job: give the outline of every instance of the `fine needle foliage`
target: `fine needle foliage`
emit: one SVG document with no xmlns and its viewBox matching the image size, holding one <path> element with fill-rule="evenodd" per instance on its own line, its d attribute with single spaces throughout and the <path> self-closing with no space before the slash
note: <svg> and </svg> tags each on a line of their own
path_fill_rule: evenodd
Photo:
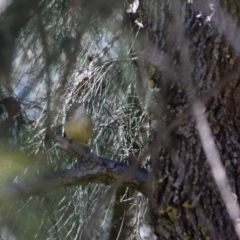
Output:
<svg viewBox="0 0 240 240">
<path fill-rule="evenodd" d="M 77 163 L 77 159 L 58 148 L 55 139 L 56 135 L 64 135 L 63 125 L 67 109 L 75 102 L 83 103 L 94 122 L 94 135 L 88 147 L 98 155 L 128 163 L 127 156 L 132 155 L 136 162 L 140 155 L 147 152 L 148 123 L 144 100 L 137 92 L 136 80 L 137 76 L 134 61 L 137 54 L 134 50 L 132 42 L 138 33 L 129 32 L 123 34 L 122 17 L 122 9 L 116 10 L 105 20 L 101 18 L 101 13 L 92 14 L 88 20 L 84 14 L 79 16 L 78 11 L 82 12 L 77 3 L 73 4 L 62 1 L 53 1 L 55 3 L 45 2 L 35 10 L 34 15 L 26 26 L 21 32 L 17 40 L 15 58 L 12 73 L 10 90 L 3 86 L 2 91 L 15 91 L 16 97 L 22 104 L 23 123 L 20 130 L 16 136 L 11 135 L 10 139 L 21 152 L 33 156 L 24 167 L 19 168 L 12 164 L 11 168 L 18 168 L 18 173 L 14 175 L 14 181 L 20 181 L 25 176 L 32 177 L 65 169 L 69 169 Z M 111 229 L 116 223 L 112 222 L 114 203 L 129 202 L 122 217 L 116 220 L 122 224 L 122 228 L 117 230 L 117 236 L 124 230 L 123 220 L 134 207 L 134 227 L 128 237 L 134 238 L 139 236 L 139 219 L 143 219 L 143 215 L 146 203 L 142 194 L 130 193 L 126 187 L 121 192 L 117 200 L 115 195 L 117 188 L 110 192 L 108 186 L 92 184 L 88 184 L 83 186 L 71 187 L 17 201 L 8 205 L 3 205 L 1 212 L 1 234 L 18 239 L 80 239 L 87 226 L 90 239 L 108 239 Z M 22 166 L 21 158 L 17 163 Z M 136 210 L 134 204 L 138 205 Z M 13 157 L 10 153 L 9 158 Z"/>
</svg>

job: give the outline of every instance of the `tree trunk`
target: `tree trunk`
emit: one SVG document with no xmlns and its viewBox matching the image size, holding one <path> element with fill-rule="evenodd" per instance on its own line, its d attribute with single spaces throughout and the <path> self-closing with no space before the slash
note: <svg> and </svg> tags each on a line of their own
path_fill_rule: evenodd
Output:
<svg viewBox="0 0 240 240">
<path fill-rule="evenodd" d="M 121 240 L 122 239 L 124 240 L 131 239 L 131 236 L 135 236 L 136 234 L 136 227 L 138 223 L 139 206 L 139 198 L 137 198 L 137 192 L 133 190 L 125 188 L 126 187 L 119 187 L 116 192 L 116 195 L 114 204 L 113 209 L 112 224 L 109 239 L 117 239 Z"/>
<path fill-rule="evenodd" d="M 238 1 L 228 1 L 227 9 L 222 0 L 221 6 L 207 4 L 206 1 L 193 1 L 193 4 L 177 1 L 164 0 L 160 1 L 142 1 L 141 5 L 143 24 L 147 32 L 149 40 L 144 62 L 154 70 L 148 76 L 148 80 L 156 82 L 151 91 L 151 103 L 148 108 L 152 130 L 152 138 L 150 144 L 150 150 L 152 169 L 152 179 L 154 188 L 149 196 L 153 215 L 155 231 L 159 239 L 237 239 L 233 224 L 214 180 L 200 140 L 193 112 L 195 108 L 193 103 L 197 98 L 205 104 L 205 113 L 213 135 L 222 163 L 225 167 L 233 195 L 239 197 L 239 177 L 240 137 L 239 126 L 240 112 L 238 108 L 240 92 L 239 81 L 239 71 L 237 67 L 239 63 L 238 50 L 238 41 L 240 34 L 235 25 L 240 20 L 236 13 L 240 6 Z M 156 128 L 155 122 L 159 123 Z"/>
</svg>

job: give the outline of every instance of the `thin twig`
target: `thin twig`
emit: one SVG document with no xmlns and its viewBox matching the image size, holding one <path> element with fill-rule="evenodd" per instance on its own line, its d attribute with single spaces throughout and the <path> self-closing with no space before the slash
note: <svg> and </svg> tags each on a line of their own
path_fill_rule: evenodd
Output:
<svg viewBox="0 0 240 240">
<path fill-rule="evenodd" d="M 202 145 L 206 155 L 206 157 L 211 169 L 213 177 L 217 185 L 226 207 L 231 219 L 232 219 L 235 229 L 237 235 L 240 239 L 240 227 L 238 223 L 240 218 L 240 209 L 235 196 L 237 196 L 233 192 L 228 181 L 226 171 L 222 163 L 221 162 L 219 153 L 216 144 L 214 143 L 214 139 L 210 128 L 205 115 L 205 110 L 204 103 L 199 100 L 194 100 L 192 107 L 193 113 L 195 117 L 197 125 L 197 129 L 201 139 Z"/>
</svg>

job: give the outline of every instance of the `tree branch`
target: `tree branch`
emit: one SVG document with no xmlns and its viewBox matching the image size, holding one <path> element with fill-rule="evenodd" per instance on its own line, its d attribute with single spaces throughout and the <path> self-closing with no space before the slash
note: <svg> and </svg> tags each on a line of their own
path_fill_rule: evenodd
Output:
<svg viewBox="0 0 240 240">
<path fill-rule="evenodd" d="M 147 180 L 148 174 L 146 170 L 138 166 L 131 165 L 121 162 L 110 160 L 96 155 L 92 153 L 85 147 L 80 145 L 74 141 L 69 141 L 59 136 L 55 139 L 57 139 L 60 148 L 72 153 L 79 159 L 79 163 L 74 167 L 70 169 L 45 175 L 39 176 L 34 179 L 26 179 L 20 182 L 14 183 L 7 186 L 5 185 L 0 187 L 0 202 L 19 199 L 55 190 L 66 187 L 81 185 L 89 183 L 105 184 L 109 185 L 115 183 L 124 186 L 132 188 L 145 194 L 147 194 L 148 189 L 147 184 Z"/>
<path fill-rule="evenodd" d="M 32 17 L 31 13 L 33 9 L 35 9 L 38 4 L 38 1 L 24 0 L 13 0 L 1 14 L 0 25 L 0 60 L 1 64 L 0 69 L 0 74 L 1 78 L 5 77 L 4 80 L 6 85 L 9 80 L 8 78 L 10 73 L 14 54 L 15 48 L 15 41 L 19 35 L 21 30 L 25 27 Z"/>
</svg>

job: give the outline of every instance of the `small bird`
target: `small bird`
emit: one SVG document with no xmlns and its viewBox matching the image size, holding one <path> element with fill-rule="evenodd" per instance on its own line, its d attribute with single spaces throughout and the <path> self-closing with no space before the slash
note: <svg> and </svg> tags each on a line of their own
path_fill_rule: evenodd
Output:
<svg viewBox="0 0 240 240">
<path fill-rule="evenodd" d="M 94 127 L 92 119 L 86 114 L 86 110 L 81 104 L 77 103 L 74 103 L 68 111 L 66 116 L 65 125 L 64 125 L 67 138 L 69 139 L 73 139 L 82 145 L 86 146 L 93 133 L 93 127 Z"/>
</svg>

